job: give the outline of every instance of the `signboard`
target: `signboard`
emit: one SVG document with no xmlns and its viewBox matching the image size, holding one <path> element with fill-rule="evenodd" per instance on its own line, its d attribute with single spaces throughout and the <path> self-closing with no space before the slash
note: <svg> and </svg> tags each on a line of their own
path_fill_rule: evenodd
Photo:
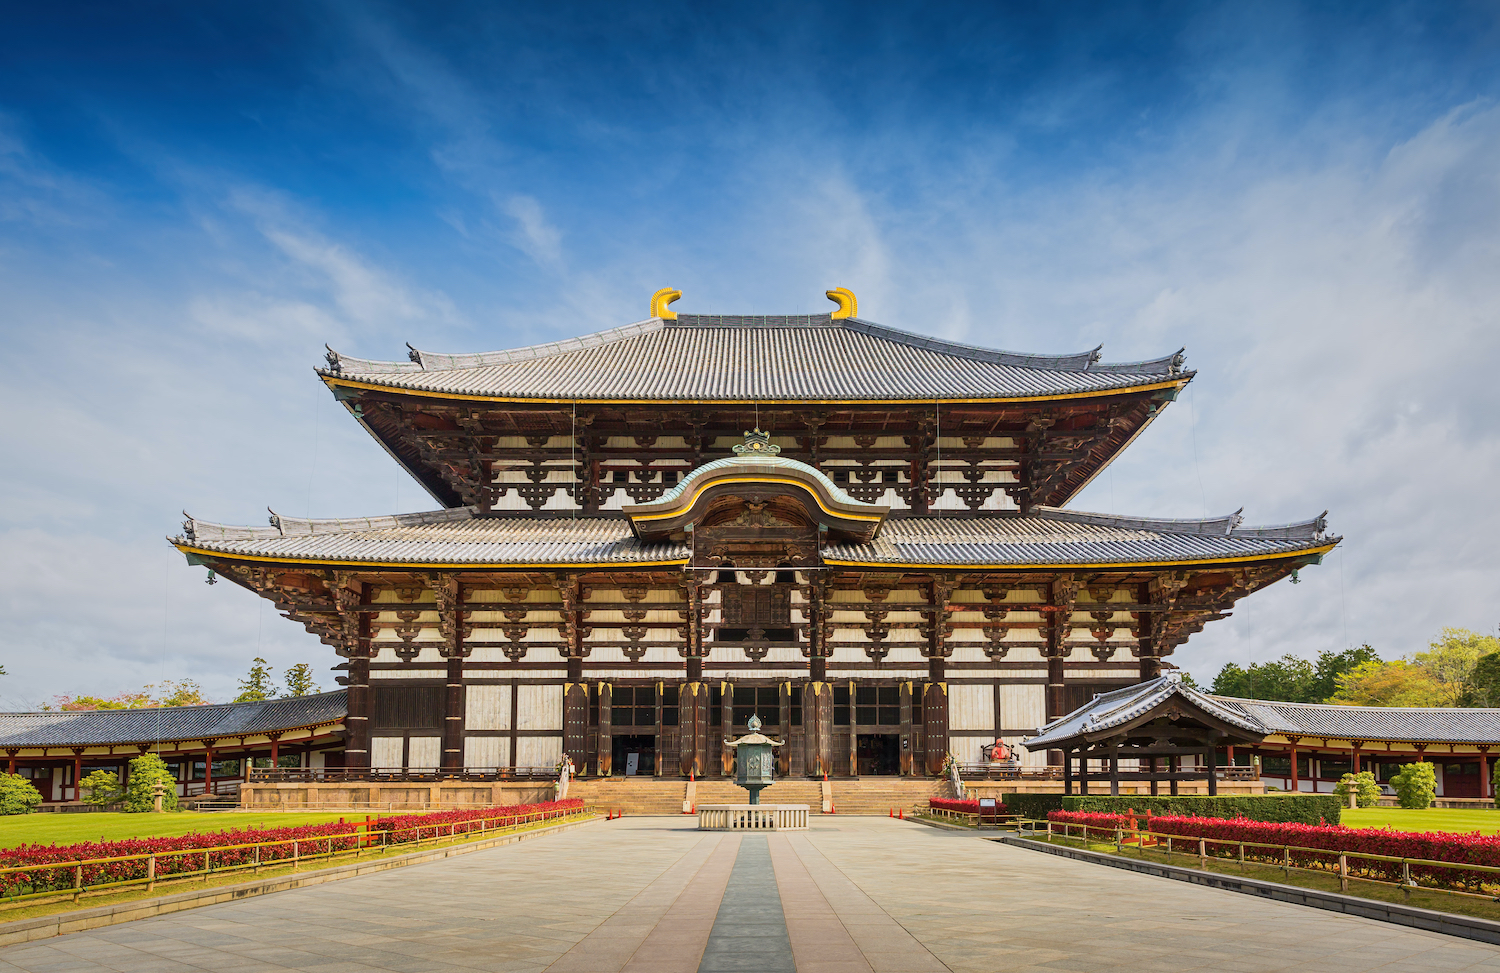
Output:
<svg viewBox="0 0 1500 973">
<path fill-rule="evenodd" d="M 979 805 L 981 809 L 988 808 L 993 809 L 996 805 L 996 800 L 993 798 L 981 798 L 979 801 Z"/>
</svg>

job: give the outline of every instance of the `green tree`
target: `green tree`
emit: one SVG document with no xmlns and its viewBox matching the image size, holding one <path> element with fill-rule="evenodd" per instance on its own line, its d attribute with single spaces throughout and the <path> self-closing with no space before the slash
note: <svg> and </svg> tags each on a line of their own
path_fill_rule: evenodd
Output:
<svg viewBox="0 0 1500 973">
<path fill-rule="evenodd" d="M 306 663 L 298 663 L 285 671 L 286 689 L 283 698 L 299 697 L 319 693 L 319 688 L 315 685 L 312 667 Z"/>
<path fill-rule="evenodd" d="M 1287 654 L 1279 660 L 1242 667 L 1233 663 L 1226 664 L 1215 677 L 1212 687 L 1213 694 L 1256 699 L 1297 702 L 1312 701 L 1313 686 L 1317 675 L 1312 662 Z"/>
<path fill-rule="evenodd" d="M 252 665 L 246 677 L 239 682 L 241 691 L 233 702 L 261 701 L 275 697 L 278 691 L 272 680 L 273 670 L 263 658 L 257 657 L 252 660 Z"/>
<path fill-rule="evenodd" d="M 1355 648 L 1347 649 L 1341 652 L 1321 651 L 1316 659 L 1314 679 L 1310 687 L 1310 702 L 1325 702 L 1334 696 L 1338 689 L 1337 678 L 1364 663 L 1381 661 L 1375 650 L 1366 643 Z"/>
<path fill-rule="evenodd" d="M 1364 772 L 1357 774 L 1344 774 L 1335 788 L 1335 792 L 1347 807 L 1351 790 L 1353 791 L 1358 807 L 1371 807 L 1376 805 L 1383 792 L 1372 772 Z"/>
<path fill-rule="evenodd" d="M 1472 697 L 1474 688 L 1473 678 L 1478 662 L 1484 655 L 1500 652 L 1500 639 L 1461 628 L 1445 627 L 1438 638 L 1430 643 L 1428 651 L 1414 654 L 1414 662 L 1425 669 L 1440 689 L 1441 706 L 1465 706 Z"/>
<path fill-rule="evenodd" d="M 163 782 L 163 810 L 175 810 L 177 806 L 176 779 L 172 776 L 165 763 L 158 755 L 148 753 L 131 760 L 123 810 L 130 812 L 148 812 L 154 810 L 153 783 L 159 780 Z"/>
<path fill-rule="evenodd" d="M 1338 690 L 1328 702 L 1343 705 L 1390 707 L 1435 707 L 1445 705 L 1445 690 L 1432 676 L 1426 667 L 1404 660 L 1397 660 L 1390 662 L 1371 661 L 1363 663 L 1338 678 Z"/>
<path fill-rule="evenodd" d="M 28 779 L 14 774 L 0 773 L 0 815 L 30 814 L 42 801 L 41 795 Z"/>
<path fill-rule="evenodd" d="M 88 792 L 87 803 L 102 806 L 114 803 L 123 795 L 117 774 L 111 771 L 99 769 L 94 771 L 82 780 L 81 787 Z"/>
<path fill-rule="evenodd" d="M 1482 656 L 1476 663 L 1470 678 L 1470 687 L 1466 705 L 1481 707 L 1500 707 L 1500 652 L 1493 652 Z"/>
<path fill-rule="evenodd" d="M 1436 777 L 1433 765 L 1424 761 L 1403 765 L 1399 773 L 1391 778 L 1390 783 L 1397 793 L 1398 802 L 1402 808 L 1422 809 L 1430 807 L 1435 796 L 1436 784 Z"/>
</svg>

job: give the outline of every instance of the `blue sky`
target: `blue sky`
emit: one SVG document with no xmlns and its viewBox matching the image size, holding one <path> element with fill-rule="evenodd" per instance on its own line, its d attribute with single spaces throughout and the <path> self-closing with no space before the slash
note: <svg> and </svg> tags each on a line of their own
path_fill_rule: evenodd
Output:
<svg viewBox="0 0 1500 973">
<path fill-rule="evenodd" d="M 86 4 L 13 6 L 0 37 L 0 332 L 10 365 L 0 386 L 0 612 L 1 705 L 22 707 L 64 692 L 119 692 L 157 679 L 192 677 L 223 698 L 252 657 L 334 664 L 317 642 L 232 585 L 210 587 L 163 544 L 185 508 L 209 520 L 260 523 L 265 508 L 326 517 L 425 508 L 430 502 L 332 402 L 311 375 L 325 342 L 353 356 L 401 358 L 405 342 L 436 351 L 487 350 L 576 335 L 641 319 L 652 290 L 678 286 L 687 312 L 790 313 L 823 310 L 825 288 L 851 286 L 866 317 L 899 328 L 1014 350 L 1075 351 L 1102 342 L 1111 360 L 1156 356 L 1183 346 L 1200 376 L 1183 399 L 1075 504 L 1086 509 L 1186 517 L 1244 508 L 1252 524 L 1304 519 L 1326 508 L 1347 545 L 1321 568 L 1250 600 L 1181 650 L 1176 661 L 1203 677 L 1221 665 L 1370 641 L 1389 657 L 1420 649 L 1444 625 L 1496 628 L 1499 449 L 1493 370 L 1500 346 L 1500 9 L 1493 4 L 699 5 Z"/>
</svg>

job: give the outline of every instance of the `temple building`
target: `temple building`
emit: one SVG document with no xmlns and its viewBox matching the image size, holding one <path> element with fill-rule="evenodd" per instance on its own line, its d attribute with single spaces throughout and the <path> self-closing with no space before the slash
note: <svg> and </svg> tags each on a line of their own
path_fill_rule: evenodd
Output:
<svg viewBox="0 0 1500 973">
<path fill-rule="evenodd" d="M 675 314 L 676 291 L 657 292 L 647 321 L 551 344 L 464 356 L 411 350 L 406 361 L 368 361 L 330 351 L 319 375 L 336 400 L 436 501 L 434 512 L 336 520 L 307 520 L 272 514 L 268 526 L 227 526 L 190 517 L 173 542 L 191 562 L 266 599 L 336 652 L 346 695 L 341 751 L 323 759 L 349 776 L 447 773 L 500 778 L 553 768 L 565 752 L 582 775 L 714 776 L 731 771 L 731 740 L 755 714 L 777 740 L 780 776 L 936 775 L 950 750 L 963 763 L 980 763 L 994 741 L 1018 742 L 1102 692 L 1158 677 L 1174 650 L 1245 596 L 1317 562 L 1338 543 L 1321 516 L 1286 526 L 1245 527 L 1239 515 L 1185 521 L 1085 512 L 1067 506 L 1193 379 L 1180 352 L 1143 362 L 1104 363 L 1098 349 L 1069 355 L 1015 354 L 895 331 L 858 317 L 854 295 L 838 288 L 832 314 L 773 316 Z M 1061 764 L 1061 752 L 1027 752 L 1027 767 Z"/>
</svg>

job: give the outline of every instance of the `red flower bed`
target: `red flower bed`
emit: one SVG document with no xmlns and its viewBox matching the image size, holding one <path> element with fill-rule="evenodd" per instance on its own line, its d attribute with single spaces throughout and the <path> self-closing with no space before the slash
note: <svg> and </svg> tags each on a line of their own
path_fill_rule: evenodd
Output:
<svg viewBox="0 0 1500 973">
<path fill-rule="evenodd" d="M 342 821 L 330 824 L 264 829 L 236 829 L 171 837 L 136 838 L 60 845 L 23 845 L 0 851 L 0 867 L 38 866 L 62 862 L 156 854 L 156 875 L 160 877 L 205 869 L 226 867 L 253 863 L 256 859 L 253 847 L 206 852 L 201 850 L 225 846 L 267 842 L 277 843 L 260 849 L 260 862 L 291 859 L 295 852 L 307 855 L 333 850 L 349 850 L 357 846 L 356 825 Z M 0 877 L 0 894 L 21 894 L 74 887 L 74 870 L 65 868 L 39 869 L 33 872 L 8 873 Z M 83 865 L 82 883 L 87 886 L 147 877 L 148 861 L 143 859 Z"/>
<path fill-rule="evenodd" d="M 932 808 L 967 813 L 980 813 L 980 801 L 974 800 L 939 798 L 931 798 L 928 805 Z M 997 815 L 1005 815 L 1007 811 L 1004 804 L 997 802 L 992 812 Z"/>
<path fill-rule="evenodd" d="M 461 834 L 488 828 L 503 827 L 525 822 L 527 816 L 540 813 L 559 814 L 581 810 L 585 804 L 581 798 L 569 798 L 565 800 L 491 808 L 458 810 L 382 818 L 371 823 L 369 830 L 390 832 L 388 842 L 403 842 L 453 834 Z"/>
<path fill-rule="evenodd" d="M 1500 885 L 1500 875 L 1467 869 L 1463 865 L 1500 866 L 1500 836 L 1349 828 L 1344 826 L 1262 822 L 1240 819 L 1175 816 L 1151 817 L 1138 815 L 1135 822 L 1143 830 L 1195 839 L 1203 837 L 1208 855 L 1237 857 L 1240 842 L 1254 842 L 1276 846 L 1289 846 L 1292 866 L 1335 870 L 1340 852 L 1454 863 L 1454 867 L 1432 866 L 1411 866 L 1411 877 L 1425 885 L 1475 890 Z M 1054 811 L 1047 816 L 1058 823 L 1082 824 L 1112 835 L 1116 826 L 1131 830 L 1131 822 L 1123 815 Z M 1403 875 L 1402 863 L 1349 858 L 1350 873 L 1384 881 L 1401 882 Z M 1279 864 L 1284 860 L 1281 847 L 1261 848 L 1250 846 L 1245 849 L 1246 859 Z"/>
<path fill-rule="evenodd" d="M 0 868 L 36 866 L 139 855 L 157 855 L 155 876 L 162 878 L 179 873 L 288 860 L 294 857 L 352 850 L 368 839 L 358 833 L 365 823 L 341 822 L 280 828 L 235 829 L 170 837 L 136 838 L 62 845 L 23 845 L 0 851 Z M 389 831 L 386 843 L 397 843 L 451 833 L 458 834 L 519 823 L 530 813 L 541 811 L 567 812 L 583 808 L 582 799 L 568 799 L 563 801 L 384 818 L 369 824 L 368 832 Z M 0 875 L 0 895 L 23 894 L 74 888 L 74 868 L 39 868 L 35 870 Z M 148 877 L 147 858 L 82 865 L 82 883 L 85 887 Z M 266 843 L 257 856 L 254 848 L 215 850 L 227 846 Z"/>
</svg>

